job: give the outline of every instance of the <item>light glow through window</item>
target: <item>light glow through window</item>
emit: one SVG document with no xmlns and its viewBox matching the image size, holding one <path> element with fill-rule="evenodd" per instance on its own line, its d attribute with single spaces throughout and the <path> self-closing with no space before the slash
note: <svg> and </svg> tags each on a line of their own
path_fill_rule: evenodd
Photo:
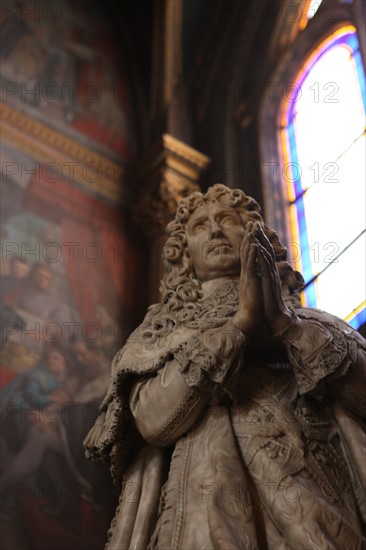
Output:
<svg viewBox="0 0 366 550">
<path fill-rule="evenodd" d="M 293 93 L 283 102 L 280 126 L 280 144 L 290 211 L 291 229 L 294 248 L 293 255 L 296 267 L 304 276 L 306 285 L 303 295 L 303 303 L 309 307 L 318 307 L 345 319 L 357 329 L 365 322 L 365 289 L 366 285 L 365 252 L 366 202 L 365 77 L 355 27 L 348 25 L 339 29 L 326 38 L 310 55 L 293 83 Z"/>
</svg>

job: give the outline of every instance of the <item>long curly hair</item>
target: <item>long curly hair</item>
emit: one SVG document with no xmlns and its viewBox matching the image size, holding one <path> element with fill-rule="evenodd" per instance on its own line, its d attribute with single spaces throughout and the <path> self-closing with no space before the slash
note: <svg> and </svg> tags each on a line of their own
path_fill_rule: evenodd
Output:
<svg viewBox="0 0 366 550">
<path fill-rule="evenodd" d="M 175 219 L 169 223 L 166 230 L 168 237 L 163 250 L 164 273 L 160 288 L 161 296 L 161 303 L 150 306 L 146 320 L 149 324 L 149 336 L 167 335 L 175 326 L 193 318 L 197 309 L 202 293 L 200 280 L 196 276 L 193 263 L 188 251 L 187 243 L 186 226 L 191 214 L 205 203 L 217 203 L 225 207 L 230 207 L 235 209 L 241 218 L 244 226 L 250 221 L 255 221 L 260 224 L 273 247 L 282 284 L 282 291 L 285 300 L 300 303 L 299 291 L 303 288 L 304 282 L 302 275 L 293 269 L 287 260 L 287 249 L 280 243 L 277 233 L 266 225 L 260 213 L 260 206 L 254 199 L 248 196 L 240 189 L 231 189 L 222 184 L 217 183 L 208 189 L 207 193 L 194 192 L 189 196 L 180 200 L 178 204 Z"/>
</svg>

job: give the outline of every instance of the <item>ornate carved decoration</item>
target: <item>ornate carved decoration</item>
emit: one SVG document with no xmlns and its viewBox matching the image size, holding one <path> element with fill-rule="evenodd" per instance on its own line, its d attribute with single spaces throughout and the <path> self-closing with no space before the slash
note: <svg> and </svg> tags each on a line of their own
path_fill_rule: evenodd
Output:
<svg viewBox="0 0 366 550">
<path fill-rule="evenodd" d="M 182 198 L 199 189 L 199 182 L 200 176 L 209 163 L 209 158 L 191 147 L 167 134 L 164 134 L 159 142 L 143 161 L 137 174 L 136 179 L 143 189 L 134 211 L 134 218 L 137 223 L 149 237 L 155 237 L 163 232 L 168 222 L 173 218 L 178 201 Z"/>
</svg>

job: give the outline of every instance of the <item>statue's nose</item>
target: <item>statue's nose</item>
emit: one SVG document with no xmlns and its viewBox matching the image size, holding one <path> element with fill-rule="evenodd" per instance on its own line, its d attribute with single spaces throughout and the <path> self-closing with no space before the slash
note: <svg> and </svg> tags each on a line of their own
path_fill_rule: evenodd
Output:
<svg viewBox="0 0 366 550">
<path fill-rule="evenodd" d="M 222 236 L 223 236 L 224 233 L 221 227 L 216 221 L 212 221 L 210 230 L 210 234 L 211 238 L 216 238 Z"/>
</svg>

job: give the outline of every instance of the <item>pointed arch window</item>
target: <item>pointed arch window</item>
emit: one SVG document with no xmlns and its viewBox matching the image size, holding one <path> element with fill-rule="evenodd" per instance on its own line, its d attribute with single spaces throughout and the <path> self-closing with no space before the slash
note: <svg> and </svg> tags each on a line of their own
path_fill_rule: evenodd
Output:
<svg viewBox="0 0 366 550">
<path fill-rule="evenodd" d="M 294 264 L 305 278 L 305 287 L 302 298 L 305 306 L 323 309 L 345 319 L 355 328 L 359 328 L 366 320 L 365 284 L 366 278 L 365 254 L 366 246 L 366 194 L 365 77 L 356 30 L 353 25 L 345 24 L 327 35 L 308 56 L 281 98 L 277 113 L 277 143 L 280 159 L 282 186 L 282 199 L 286 206 L 288 248 Z"/>
</svg>

